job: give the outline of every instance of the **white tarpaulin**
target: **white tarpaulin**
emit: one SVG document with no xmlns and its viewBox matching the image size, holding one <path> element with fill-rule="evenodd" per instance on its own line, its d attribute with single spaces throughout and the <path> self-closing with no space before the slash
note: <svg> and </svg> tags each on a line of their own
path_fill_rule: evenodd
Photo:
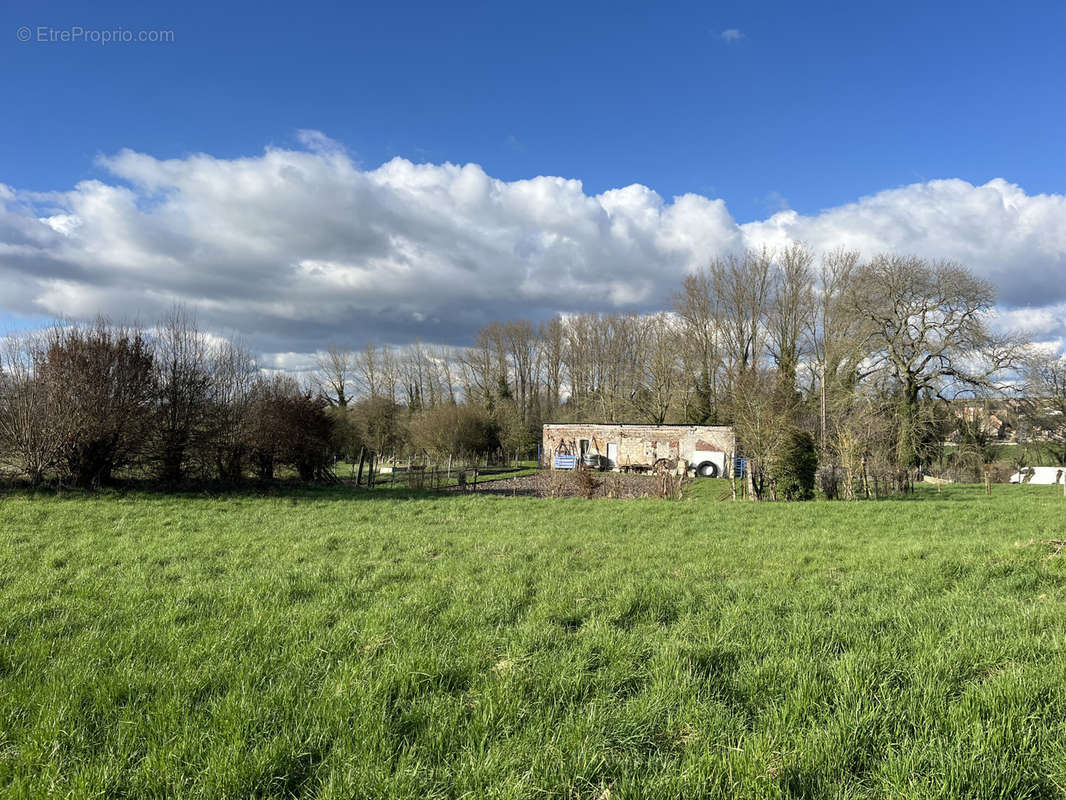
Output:
<svg viewBox="0 0 1066 800">
<path fill-rule="evenodd" d="M 1063 482 L 1063 475 L 1066 470 L 1062 467 L 1026 467 L 1012 475 L 1010 479 L 1010 483 L 1026 483 L 1040 485 L 1044 485 L 1059 484 Z"/>
</svg>

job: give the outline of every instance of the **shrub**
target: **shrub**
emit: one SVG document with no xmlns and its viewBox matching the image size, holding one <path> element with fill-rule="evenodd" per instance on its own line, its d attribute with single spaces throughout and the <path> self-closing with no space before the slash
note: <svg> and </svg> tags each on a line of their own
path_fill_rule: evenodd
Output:
<svg viewBox="0 0 1066 800">
<path fill-rule="evenodd" d="M 339 458 L 352 463 L 359 458 L 360 449 L 364 444 L 359 434 L 359 430 L 348 408 L 340 406 L 335 406 L 326 410 L 332 421 L 333 429 L 331 448 L 334 455 Z"/>
<path fill-rule="evenodd" d="M 571 474 L 573 484 L 575 488 L 575 493 L 580 497 L 591 499 L 604 482 L 595 478 L 591 471 L 582 466 L 575 470 Z"/>
<path fill-rule="evenodd" d="M 402 446 L 407 433 L 401 419 L 402 409 L 393 399 L 379 396 L 373 396 L 349 405 L 349 414 L 359 440 L 371 451 L 380 455 L 389 453 Z"/>
<path fill-rule="evenodd" d="M 198 329 L 192 316 L 182 308 L 176 306 L 158 327 L 155 336 L 155 353 L 157 396 L 150 445 L 154 471 L 163 482 L 176 483 L 184 480 L 194 449 L 204 446 L 209 430 L 209 416 L 213 381 L 210 338 Z"/>
<path fill-rule="evenodd" d="M 480 408 L 468 406 L 444 405 L 422 411 L 413 418 L 410 424 L 411 443 L 416 449 L 425 451 L 439 458 L 452 453 L 482 454 L 494 451 L 499 447 L 498 431 L 492 418 Z"/>
<path fill-rule="evenodd" d="M 814 440 L 807 431 L 793 430 L 787 434 L 777 459 L 775 476 L 778 495 L 785 500 L 809 500 L 813 498 L 818 461 Z"/>
<path fill-rule="evenodd" d="M 50 333 L 37 370 L 37 379 L 44 383 L 49 401 L 47 415 L 61 415 L 66 428 L 61 447 L 61 460 L 71 480 L 79 487 L 93 487 L 110 481 L 115 470 L 141 455 L 149 433 L 155 389 L 155 374 L 151 348 L 141 331 L 112 326 L 102 320 L 89 327 L 71 326 L 57 327 Z"/>
<path fill-rule="evenodd" d="M 42 483 L 47 473 L 57 469 L 67 435 L 67 418 L 51 412 L 52 404 L 47 385 L 36 373 L 44 355 L 46 343 L 42 335 L 17 337 L 6 337 L 0 341 L 0 468 L 7 467 L 33 484 Z"/>
<path fill-rule="evenodd" d="M 535 452 L 541 436 L 541 427 L 539 419 L 524 419 L 522 414 L 512 403 L 496 408 L 495 417 L 499 432 L 499 444 L 506 455 L 510 456 L 517 452 L 523 454 Z"/>
<path fill-rule="evenodd" d="M 284 408 L 288 435 L 283 442 L 282 459 L 294 467 L 303 481 L 320 480 L 326 476 L 332 461 L 331 446 L 333 423 L 326 411 L 327 401 L 308 392 L 287 399 Z"/>
<path fill-rule="evenodd" d="M 327 401 L 301 390 L 295 380 L 286 376 L 274 376 L 257 380 L 253 393 L 249 445 L 257 476 L 261 479 L 273 478 L 276 466 L 280 464 L 291 466 L 303 480 L 316 480 L 324 477 L 332 461 L 331 442 L 333 437 L 333 420 L 327 411 Z"/>
</svg>

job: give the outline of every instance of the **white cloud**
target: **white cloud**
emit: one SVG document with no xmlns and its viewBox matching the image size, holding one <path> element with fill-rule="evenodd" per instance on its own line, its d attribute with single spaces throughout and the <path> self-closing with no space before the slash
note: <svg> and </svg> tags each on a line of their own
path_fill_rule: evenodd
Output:
<svg viewBox="0 0 1066 800">
<path fill-rule="evenodd" d="M 126 150 L 100 161 L 114 178 L 80 183 L 68 191 L 39 195 L 0 186 L 0 307 L 22 314 L 91 317 L 98 313 L 150 320 L 175 302 L 186 303 L 208 327 L 242 334 L 256 349 L 276 353 L 310 353 L 327 340 L 359 344 L 368 338 L 399 343 L 418 337 L 428 341 L 464 343 L 478 326 L 496 318 L 541 317 L 559 311 L 664 308 L 683 277 L 719 253 L 799 238 L 820 249 L 849 245 L 868 255 L 885 249 L 962 261 L 998 285 L 1006 307 L 1019 307 L 1042 335 L 1062 335 L 1066 322 L 1066 200 L 1062 195 L 1031 195 L 1001 179 L 977 187 L 960 180 L 934 181 L 893 189 L 811 216 L 787 210 L 739 227 L 722 201 L 688 193 L 668 201 L 640 184 L 588 196 L 580 181 L 544 176 L 509 183 L 490 177 L 478 165 L 416 164 L 398 158 L 371 170 L 361 169 L 344 150 L 319 132 L 300 132 L 303 149 L 269 149 L 255 158 L 219 159 L 203 153 L 169 161 Z"/>
<path fill-rule="evenodd" d="M 890 190 L 809 217 L 785 210 L 763 221 L 743 225 L 745 240 L 758 244 L 780 245 L 790 239 L 804 240 L 820 251 L 843 245 L 870 254 L 887 250 L 953 259 L 965 264 L 998 286 L 1001 301 L 1011 306 L 1033 305 L 1043 307 L 1066 298 L 1066 198 L 1062 195 L 1027 195 L 1021 188 L 998 178 L 978 187 L 961 180 L 935 180 Z"/>
<path fill-rule="evenodd" d="M 719 35 L 721 39 L 728 43 L 733 43 L 745 38 L 743 33 L 739 29 L 733 28 L 722 30 Z"/>
</svg>

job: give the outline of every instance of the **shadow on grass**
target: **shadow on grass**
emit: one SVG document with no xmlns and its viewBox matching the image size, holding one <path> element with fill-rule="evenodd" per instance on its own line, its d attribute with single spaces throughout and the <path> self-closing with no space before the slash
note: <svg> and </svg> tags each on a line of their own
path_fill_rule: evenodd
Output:
<svg viewBox="0 0 1066 800">
<path fill-rule="evenodd" d="M 31 486 L 0 483 L 0 499 L 17 497 L 66 500 L 116 498 L 214 500 L 256 498 L 287 498 L 294 502 L 305 501 L 360 501 L 414 499 L 427 500 L 450 496 L 473 495 L 496 496 L 496 493 L 470 488 L 462 492 L 455 486 L 443 487 L 439 490 L 410 488 L 402 484 L 379 484 L 370 489 L 345 481 L 335 484 L 319 484 L 300 482 L 295 480 L 253 481 L 238 484 L 213 482 L 191 483 L 169 486 L 150 481 L 131 481 L 117 482 L 108 486 L 95 489 L 87 489 L 58 485 Z"/>
<path fill-rule="evenodd" d="M 1006 496 L 1018 498 L 1036 498 L 1062 496 L 1062 486 L 1004 484 L 993 484 L 991 488 L 991 496 L 986 496 L 984 484 L 945 484 L 938 493 L 935 485 L 919 484 L 911 493 L 856 500 L 851 502 L 877 502 L 894 501 L 917 502 L 966 502 L 989 501 Z"/>
<path fill-rule="evenodd" d="M 82 489 L 54 484 L 34 487 L 0 482 L 0 500 L 15 497 L 70 500 L 77 499 L 126 498 L 207 500 L 277 498 L 290 499 L 293 503 L 304 502 L 399 500 L 429 500 L 459 496 L 479 496 L 512 499 L 510 492 L 492 491 L 492 479 L 461 491 L 457 486 L 446 486 L 439 490 L 410 488 L 401 483 L 380 483 L 370 489 L 343 478 L 339 483 L 323 484 L 306 483 L 293 479 L 277 479 L 273 481 L 249 481 L 235 484 L 215 481 L 191 482 L 175 486 L 146 480 L 125 480 L 99 489 Z M 993 500 L 1004 495 L 1029 499 L 1062 497 L 1060 486 L 993 484 L 991 497 L 986 496 L 983 484 L 952 484 L 943 486 L 939 493 L 934 486 L 918 485 L 912 493 L 856 499 L 852 501 L 816 499 L 815 504 L 850 505 L 868 503 L 904 502 L 911 503 L 972 503 Z M 730 498 L 713 491 L 691 491 L 683 502 L 698 504 L 728 502 Z M 753 504 L 757 507 L 788 505 L 782 502 Z M 529 471 L 518 471 L 515 476 L 525 477 Z M 497 477 L 510 477 L 511 473 L 500 473 Z M 530 498 L 528 494 L 518 493 L 518 497 Z M 738 498 L 737 502 L 748 504 L 746 499 Z M 542 500 L 566 499 L 546 497 Z"/>
</svg>

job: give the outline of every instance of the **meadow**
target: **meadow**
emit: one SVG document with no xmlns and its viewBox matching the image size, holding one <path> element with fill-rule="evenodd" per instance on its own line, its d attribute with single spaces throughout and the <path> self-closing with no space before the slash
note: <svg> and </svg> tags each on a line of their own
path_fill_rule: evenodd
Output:
<svg viewBox="0 0 1066 800">
<path fill-rule="evenodd" d="M 555 500 L 332 489 L 218 495 L 9 493 L 0 497 L 0 796 L 16 798 L 699 798 L 1051 798 L 1066 794 L 1066 551 L 1059 554 L 1066 509 L 1061 487 L 995 487 L 991 499 L 970 486 L 921 487 L 913 498 L 849 503 L 760 504 L 720 502 L 722 484 L 706 480 L 680 501 Z"/>
</svg>

